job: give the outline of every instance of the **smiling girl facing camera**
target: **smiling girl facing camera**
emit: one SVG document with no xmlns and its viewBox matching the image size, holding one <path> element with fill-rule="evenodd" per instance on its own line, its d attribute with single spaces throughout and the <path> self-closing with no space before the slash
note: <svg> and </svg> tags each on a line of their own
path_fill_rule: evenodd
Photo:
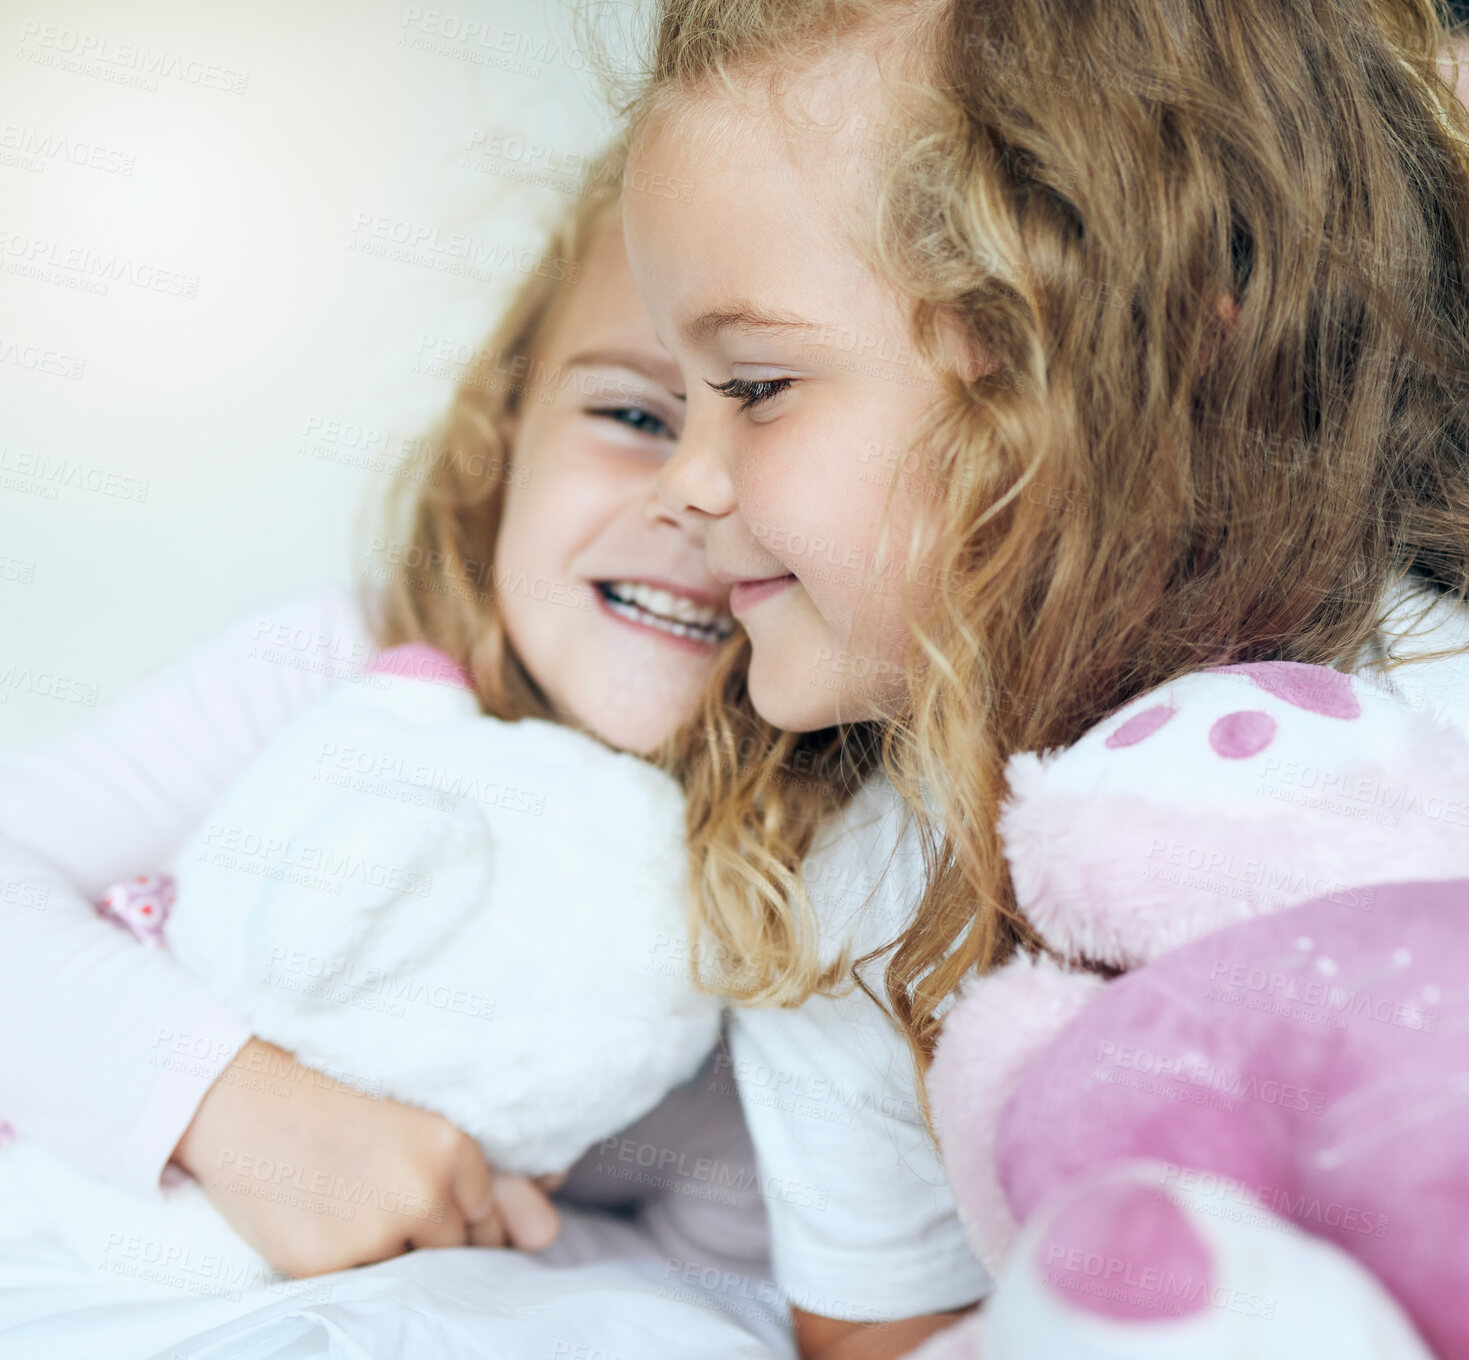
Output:
<svg viewBox="0 0 1469 1360">
<path fill-rule="evenodd" d="M 688 202 L 640 196 L 625 214 L 631 263 L 658 332 L 680 363 L 689 397 L 683 440 L 659 478 L 665 506 L 701 521 L 710 564 L 750 637 L 749 696 L 771 727 L 882 756 L 887 775 L 863 786 L 802 869 L 787 737 L 723 763 L 695 844 L 707 900 L 704 941 L 727 964 L 733 994 L 782 1006 L 736 1012 L 735 1068 L 764 1164 L 828 1186 L 820 1210 L 772 1203 L 774 1255 L 806 1355 L 898 1355 L 984 1293 L 921 1126 L 921 1073 L 960 982 L 1037 940 L 1017 910 L 995 826 L 1011 754 L 1067 746 L 1135 695 L 1201 668 L 1262 658 L 1360 668 L 1423 612 L 1442 618 L 1469 586 L 1469 168 L 1465 117 L 1436 66 L 1446 38 L 1429 0 L 810 0 L 663 0 L 650 79 L 633 106 L 631 170 L 696 185 Z M 835 998 L 852 959 L 894 1024 L 861 991 Z"/>
<path fill-rule="evenodd" d="M 626 1099 L 629 1067 L 666 1064 L 680 1040 L 656 998 L 671 988 L 697 998 L 698 1034 L 685 1076 L 713 1046 L 719 1003 L 693 990 L 682 945 L 684 856 L 680 766 L 669 747 L 728 648 L 727 589 L 708 572 L 699 520 L 662 505 L 655 483 L 682 427 L 678 370 L 655 337 L 631 281 L 620 234 L 620 162 L 600 162 L 547 249 L 564 267 L 530 277 L 473 362 L 441 427 L 405 461 L 360 601 L 335 591 L 261 610 L 179 659 L 64 736 L 0 756 L 0 876 L 46 909 L 0 913 L 3 1013 L 33 1038 L 0 1061 L 0 1112 L 26 1142 L 0 1149 L 7 1186 L 26 1178 L 19 1147 L 46 1152 L 152 1202 L 187 1169 L 232 1228 L 273 1267 L 301 1276 L 382 1260 L 414 1247 L 507 1243 L 535 1250 L 557 1235 L 557 1214 L 530 1177 L 552 1167 L 487 1165 L 494 1129 L 469 1138 L 451 1102 L 484 1114 L 511 1091 L 513 1061 L 473 1079 L 482 1052 L 555 1040 L 567 1015 L 584 1014 L 592 1043 L 563 1042 L 565 1056 L 597 1065 L 575 1090 L 550 1094 L 541 1082 L 554 1062 L 527 1072 L 519 1116 L 580 1119 L 593 1085 Z M 163 949 L 144 948 L 93 910 L 107 885 L 155 870 L 177 854 L 180 896 L 167 929 L 157 932 L 158 903 L 117 898 L 119 912 Z M 261 1006 L 350 1030 L 359 1057 L 308 1060 L 295 1042 L 264 1043 L 252 1021 Z M 383 1197 L 321 1213 L 316 1197 L 261 1192 L 245 1166 L 299 1169 L 310 1183 L 379 1187 Z M 611 837 L 640 841 L 639 809 L 662 807 L 667 837 L 647 873 L 614 883 Z M 424 944 L 482 918 L 490 934 L 480 955 L 423 954 Z M 327 869 L 300 887 L 302 845 L 341 865 L 387 866 L 386 887 Z M 643 901 L 657 898 L 671 910 L 661 953 L 620 954 L 647 924 Z M 721 1166 L 741 1156 L 733 1095 L 718 1103 Z M 502 790 L 544 790 L 554 768 L 582 776 L 532 808 Z M 92 1206 L 132 1233 L 127 1206 L 90 1179 Z M 575 1156 L 524 1125 L 516 1141 L 531 1158 Z M 640 1015 L 649 1031 L 599 1059 L 597 1044 Z M 363 940 L 407 948 L 401 970 L 363 954 Z M 586 960 L 588 985 L 577 989 L 549 955 Z M 509 989 L 458 975 L 478 957 Z M 31 1181 L 42 1233 L 60 1212 Z M 619 970 L 628 984 L 614 1006 L 595 995 Z M 518 858 L 527 881 L 511 892 L 497 875 Z M 485 742 L 526 762 L 517 781 Z M 762 1218 L 754 1193 L 737 1197 L 745 1220 Z M 577 894 L 564 893 L 568 869 L 592 875 Z M 625 774 L 610 796 L 593 770 Z M 666 1070 L 642 1109 L 680 1077 Z M 599 930 L 613 948 L 585 957 Z M 367 779 L 347 750 L 371 755 Z M 556 915 L 573 898 L 584 921 Z M 22 1221 L 12 1198 L 6 1233 Z"/>
</svg>

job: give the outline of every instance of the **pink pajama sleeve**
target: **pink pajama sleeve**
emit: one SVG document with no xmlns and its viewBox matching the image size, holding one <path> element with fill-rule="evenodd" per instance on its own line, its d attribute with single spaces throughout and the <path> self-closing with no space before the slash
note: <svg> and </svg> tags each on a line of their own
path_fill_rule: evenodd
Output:
<svg viewBox="0 0 1469 1360">
<path fill-rule="evenodd" d="M 59 737 L 0 751 L 0 1114 L 16 1131 L 110 1181 L 147 1193 L 156 1192 L 161 1171 L 205 1092 L 249 1036 L 247 1026 L 176 963 L 97 915 L 92 904 L 112 881 L 156 868 L 193 832 L 219 793 L 285 722 L 335 682 L 360 670 L 371 652 L 367 627 L 350 593 L 333 589 L 255 610 L 150 676 Z"/>
</svg>

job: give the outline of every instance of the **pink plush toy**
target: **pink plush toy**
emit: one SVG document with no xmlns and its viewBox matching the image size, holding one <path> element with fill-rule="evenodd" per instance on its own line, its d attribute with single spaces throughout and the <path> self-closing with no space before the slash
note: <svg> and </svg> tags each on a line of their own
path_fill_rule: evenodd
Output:
<svg viewBox="0 0 1469 1360">
<path fill-rule="evenodd" d="M 1021 958 L 972 985 L 949 1017 L 930 1081 L 950 1177 L 976 1253 L 1002 1279 L 981 1313 L 920 1351 L 926 1360 L 1036 1356 L 1469 1357 L 1469 742 L 1386 691 L 1320 668 L 1273 663 L 1197 674 L 1134 702 L 1062 754 L 1013 760 L 1003 832 L 1020 905 L 1060 957 L 1129 971 L 1115 982 L 1044 959 Z"/>
</svg>

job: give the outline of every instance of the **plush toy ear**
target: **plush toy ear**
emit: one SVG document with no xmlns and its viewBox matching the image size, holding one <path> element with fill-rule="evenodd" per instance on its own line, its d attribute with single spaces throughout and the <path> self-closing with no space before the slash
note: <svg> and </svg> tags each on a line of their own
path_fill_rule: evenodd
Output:
<svg viewBox="0 0 1469 1360">
<path fill-rule="evenodd" d="M 1064 970 L 1048 958 L 1020 955 L 995 972 L 974 980 L 947 1016 L 927 1082 L 947 1173 L 975 1257 L 993 1273 L 1003 1264 L 1018 1229 L 996 1175 L 996 1145 L 1000 1115 L 1029 1063 L 1106 984 L 1094 974 Z"/>
<path fill-rule="evenodd" d="M 1007 767 L 1010 795 L 999 822 L 1019 907 L 1056 952 L 1128 970 L 1217 928 L 1321 896 L 1360 908 L 1363 886 L 1398 879 L 1447 879 L 1469 875 L 1469 745 L 1456 730 L 1334 670 L 1288 663 L 1261 663 L 1198 673 L 1139 698 L 1057 755 L 1017 754 Z"/>
</svg>

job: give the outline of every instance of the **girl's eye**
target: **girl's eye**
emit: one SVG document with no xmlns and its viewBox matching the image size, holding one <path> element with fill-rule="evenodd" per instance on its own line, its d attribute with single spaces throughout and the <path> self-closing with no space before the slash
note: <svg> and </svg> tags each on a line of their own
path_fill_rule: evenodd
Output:
<svg viewBox="0 0 1469 1360">
<path fill-rule="evenodd" d="M 747 380 L 735 378 L 721 384 L 707 383 L 713 390 L 741 403 L 740 410 L 745 411 L 776 396 L 791 386 L 795 379 L 785 377 L 769 380 Z"/>
<path fill-rule="evenodd" d="M 588 414 L 616 421 L 640 433 L 648 434 L 658 438 L 673 437 L 673 432 L 669 425 L 660 417 L 642 407 L 614 407 L 610 408 L 590 408 Z"/>
</svg>

